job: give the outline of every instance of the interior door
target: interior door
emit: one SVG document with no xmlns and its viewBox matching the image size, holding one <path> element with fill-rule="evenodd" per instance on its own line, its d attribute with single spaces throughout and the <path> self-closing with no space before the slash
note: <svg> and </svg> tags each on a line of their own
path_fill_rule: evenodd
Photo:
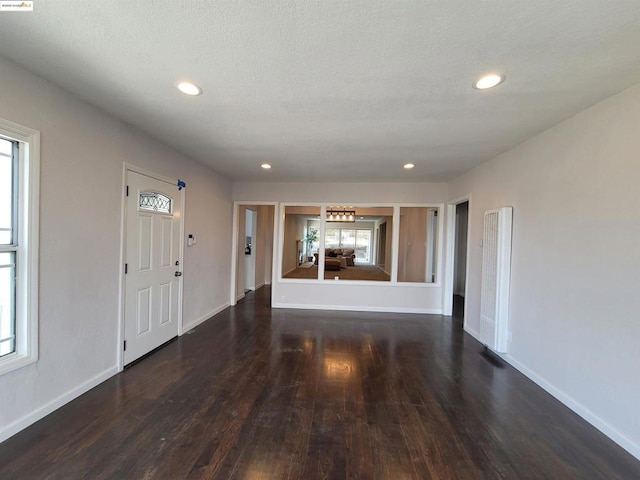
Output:
<svg viewBox="0 0 640 480">
<path fill-rule="evenodd" d="M 178 335 L 179 292 L 181 274 L 180 241 L 181 197 L 175 185 L 131 171 L 127 171 L 126 227 L 125 252 L 124 365 L 128 364 Z"/>
</svg>

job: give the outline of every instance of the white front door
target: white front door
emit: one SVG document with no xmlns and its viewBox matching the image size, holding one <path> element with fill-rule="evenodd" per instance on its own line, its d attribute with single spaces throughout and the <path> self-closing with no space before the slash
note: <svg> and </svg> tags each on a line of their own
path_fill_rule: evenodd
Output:
<svg viewBox="0 0 640 480">
<path fill-rule="evenodd" d="M 180 254 L 181 195 L 175 185 L 131 171 L 127 171 L 128 195 L 126 199 L 125 280 L 124 324 L 124 366 L 178 335 L 179 289 L 182 269 Z"/>
</svg>

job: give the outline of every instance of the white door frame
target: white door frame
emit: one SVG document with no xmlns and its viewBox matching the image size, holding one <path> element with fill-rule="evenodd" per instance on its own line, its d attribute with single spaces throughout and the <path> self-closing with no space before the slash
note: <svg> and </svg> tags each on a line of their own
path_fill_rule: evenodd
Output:
<svg viewBox="0 0 640 480">
<path fill-rule="evenodd" d="M 237 304 L 237 287 L 236 283 L 238 263 L 238 228 L 239 206 L 258 206 L 265 205 L 274 207 L 273 229 L 272 262 L 271 274 L 272 278 L 271 285 L 271 302 L 274 303 L 274 299 L 275 291 L 274 287 L 277 276 L 277 265 L 276 261 L 278 248 L 277 243 L 278 222 L 279 218 L 278 202 L 256 201 L 234 201 L 233 214 L 232 239 L 232 253 L 231 272 L 230 277 L 231 281 L 230 290 L 230 305 L 233 306 Z"/>
<path fill-rule="evenodd" d="M 117 343 L 116 347 L 117 357 L 117 367 L 119 372 L 123 370 L 124 365 L 125 293 L 125 274 L 126 240 L 127 203 L 126 199 L 127 177 L 127 172 L 132 172 L 147 176 L 157 180 L 177 185 L 178 180 L 166 177 L 125 162 L 123 164 L 123 172 L 121 202 L 121 230 L 120 263 L 119 305 Z M 184 272 L 184 234 L 185 190 L 183 189 L 178 192 L 180 196 L 182 208 L 179 223 L 180 239 L 181 239 L 178 252 L 181 270 Z M 178 277 L 178 310 L 177 314 L 178 334 L 180 337 L 183 333 L 183 276 Z"/>
<path fill-rule="evenodd" d="M 470 223 L 472 206 L 471 198 L 471 194 L 469 194 L 450 201 L 446 203 L 446 228 L 445 263 L 446 267 L 443 294 L 443 315 L 448 316 L 452 316 L 453 306 L 453 289 L 454 275 L 455 253 L 455 242 L 456 224 L 455 220 L 456 208 L 460 203 L 468 202 L 468 223 Z M 466 328 L 468 296 L 470 254 L 470 235 L 471 229 L 467 227 L 466 277 L 465 286 L 464 307 L 463 328 Z"/>
</svg>

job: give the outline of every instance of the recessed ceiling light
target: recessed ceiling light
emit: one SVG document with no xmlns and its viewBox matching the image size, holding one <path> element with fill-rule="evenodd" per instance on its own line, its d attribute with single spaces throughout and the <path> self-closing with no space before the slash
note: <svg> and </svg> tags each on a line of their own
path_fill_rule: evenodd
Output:
<svg viewBox="0 0 640 480">
<path fill-rule="evenodd" d="M 480 90 L 489 89 L 494 87 L 500 84 L 505 80 L 505 76 L 493 73 L 489 74 L 483 76 L 473 83 L 473 88 Z"/>
<path fill-rule="evenodd" d="M 266 170 L 267 170 L 271 169 L 271 165 L 267 163 L 265 163 L 261 165 L 262 168 Z"/>
<path fill-rule="evenodd" d="M 197 96 L 202 94 L 202 89 L 198 86 L 192 83 L 188 82 L 181 82 L 177 84 L 177 88 L 183 93 L 187 95 L 193 96 Z"/>
<path fill-rule="evenodd" d="M 412 163 L 408 163 L 403 166 L 404 169 L 411 169 L 415 167 L 416 166 Z"/>
</svg>

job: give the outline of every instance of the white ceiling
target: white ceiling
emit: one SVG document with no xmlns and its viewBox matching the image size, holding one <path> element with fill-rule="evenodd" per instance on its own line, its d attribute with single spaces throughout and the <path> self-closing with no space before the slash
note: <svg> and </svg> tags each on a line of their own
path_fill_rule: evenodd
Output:
<svg viewBox="0 0 640 480">
<path fill-rule="evenodd" d="M 298 0 L 36 0 L 33 13 L 0 12 L 0 55 L 5 56 L 218 171 L 236 180 L 323 181 L 446 181 L 589 106 L 640 81 L 640 1 L 634 0 L 451 0 L 447 1 L 337 0 L 310 1 Z M 470 87 L 473 79 L 486 71 L 504 71 L 508 80 L 493 91 L 478 92 Z M 191 79 L 205 90 L 201 97 L 186 97 L 173 88 L 177 80 Z M 416 163 L 414 171 L 403 171 L 402 163 Z M 274 165 L 270 172 L 259 168 L 264 161 Z"/>
</svg>

